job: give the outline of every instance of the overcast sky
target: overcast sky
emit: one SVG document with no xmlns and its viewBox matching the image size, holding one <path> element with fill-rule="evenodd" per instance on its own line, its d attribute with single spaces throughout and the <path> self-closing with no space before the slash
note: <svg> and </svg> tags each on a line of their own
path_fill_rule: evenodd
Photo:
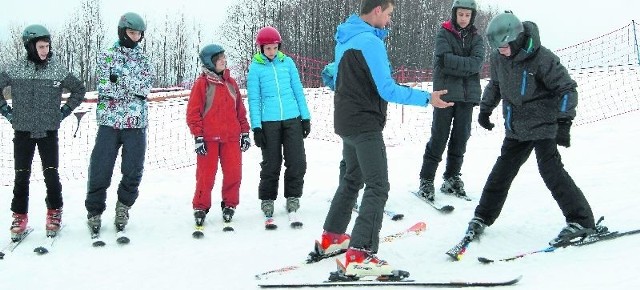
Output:
<svg viewBox="0 0 640 290">
<path fill-rule="evenodd" d="M 522 20 L 528 20 L 536 22 L 540 28 L 542 44 L 551 49 L 558 49 L 585 41 L 629 24 L 634 19 L 640 22 L 640 4 L 635 0 L 607 0 L 603 1 L 589 0 L 539 0 L 535 1 L 515 0 L 477 0 L 480 5 L 491 5 L 505 9 L 510 9 Z M 119 16 L 129 11 L 138 13 L 153 21 L 154 14 L 160 17 L 169 12 L 182 10 L 188 15 L 197 19 L 206 27 L 213 27 L 223 21 L 225 14 L 225 10 L 234 0 L 125 0 L 104 0 L 102 4 L 103 19 L 106 25 L 116 27 Z M 3 1 L 3 12 L 0 18 L 0 37 L 6 38 L 10 24 L 24 25 L 34 23 L 41 23 L 48 27 L 57 27 L 79 6 L 80 0 L 64 0 L 60 1 L 42 0 L 23 1 Z M 112 39 L 116 39 L 115 28 L 109 28 L 114 34 Z M 316 0 L 320 1 L 336 1 L 334 0 Z"/>
</svg>

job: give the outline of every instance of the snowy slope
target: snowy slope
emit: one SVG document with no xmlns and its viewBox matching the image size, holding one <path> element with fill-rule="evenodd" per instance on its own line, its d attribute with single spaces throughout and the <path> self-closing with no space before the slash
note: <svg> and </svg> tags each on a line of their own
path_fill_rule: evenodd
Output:
<svg viewBox="0 0 640 290">
<path fill-rule="evenodd" d="M 116 245 L 112 225 L 117 175 L 109 192 L 108 207 L 103 217 L 103 237 L 108 245 L 103 248 L 92 248 L 86 225 L 84 203 L 86 180 L 63 181 L 65 198 L 64 229 L 57 245 L 45 256 L 37 256 L 32 250 L 44 242 L 44 183 L 32 182 L 29 224 L 36 230 L 20 247 L 0 261 L 0 289 L 199 289 L 256 289 L 254 275 L 268 270 L 300 263 L 312 248 L 313 240 L 320 236 L 325 215 L 336 187 L 341 148 L 339 143 L 307 139 L 308 170 L 300 215 L 305 224 L 301 231 L 286 227 L 283 198 L 277 201 L 276 219 L 282 223 L 277 231 L 264 231 L 256 192 L 259 176 L 260 150 L 254 147 L 245 153 L 241 202 L 234 219 L 235 233 L 223 233 L 220 212 L 215 206 L 207 219 L 205 240 L 191 239 L 192 225 L 191 199 L 194 186 L 194 167 L 177 170 L 151 170 L 145 173 L 138 202 L 133 206 L 128 233 L 132 243 L 124 248 Z M 444 253 L 460 239 L 473 212 L 485 180 L 499 152 L 502 136 L 477 134 L 471 138 L 463 170 L 467 191 L 475 200 L 468 202 L 441 195 L 436 198 L 455 206 L 456 210 L 448 215 L 439 214 L 410 194 L 417 186 L 424 144 L 398 144 L 388 149 L 391 190 L 387 208 L 405 214 L 403 221 L 384 220 L 382 234 L 394 233 L 420 221 L 426 221 L 429 227 L 423 235 L 381 245 L 379 255 L 398 268 L 410 271 L 412 278 L 419 280 L 440 280 L 510 278 L 522 274 L 524 279 L 512 289 L 627 289 L 637 287 L 640 235 L 580 248 L 563 249 L 551 254 L 545 253 L 512 262 L 483 265 L 475 260 L 479 256 L 498 258 L 545 247 L 564 225 L 563 217 L 539 175 L 533 157 L 524 165 L 514 183 L 501 217 L 486 233 L 480 243 L 472 244 L 462 262 L 451 262 Z M 605 224 L 616 230 L 640 228 L 640 216 L 637 212 L 640 193 L 632 184 L 639 175 L 636 137 L 640 135 L 640 112 L 637 111 L 572 129 L 572 148 L 560 149 L 567 169 L 587 196 L 596 215 L 606 217 Z M 261 282 L 315 282 L 324 280 L 335 267 L 333 261 L 328 260 L 282 275 L 275 275 Z M 0 241 L 4 244 L 9 238 L 11 187 L 1 187 L 0 195 Z M 213 194 L 215 205 L 221 199 L 217 185 Z"/>
</svg>

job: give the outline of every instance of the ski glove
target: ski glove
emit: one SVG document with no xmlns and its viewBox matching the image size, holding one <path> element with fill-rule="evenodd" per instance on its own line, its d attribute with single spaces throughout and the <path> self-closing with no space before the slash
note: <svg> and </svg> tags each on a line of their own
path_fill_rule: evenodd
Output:
<svg viewBox="0 0 640 290">
<path fill-rule="evenodd" d="M 246 152 L 249 148 L 251 145 L 251 141 L 249 135 L 249 133 L 241 133 L 240 146 L 240 148 L 242 152 Z"/>
<path fill-rule="evenodd" d="M 494 124 L 490 122 L 489 118 L 491 114 L 491 112 L 480 112 L 478 116 L 478 122 L 480 126 L 490 131 L 493 129 L 495 125 Z"/>
<path fill-rule="evenodd" d="M 60 109 L 60 117 L 61 122 L 63 120 L 71 114 L 72 110 L 67 104 L 64 104 Z"/>
<path fill-rule="evenodd" d="M 0 106 L 0 114 L 5 117 L 8 121 L 10 123 L 12 123 L 13 116 L 12 113 L 12 107 L 5 103 L 1 108 Z"/>
<path fill-rule="evenodd" d="M 306 138 L 309 134 L 311 130 L 311 127 L 310 120 L 306 120 L 306 119 L 301 121 L 303 130 L 303 138 Z"/>
<path fill-rule="evenodd" d="M 558 122 L 558 128 L 556 137 L 556 141 L 557 145 L 565 147 L 570 147 L 570 128 L 572 124 L 572 121 L 567 119 L 559 119 Z"/>
<path fill-rule="evenodd" d="M 266 139 L 263 132 L 262 128 L 255 127 L 257 128 L 253 128 L 254 137 L 254 141 L 256 146 L 262 148 L 266 143 Z"/>
<path fill-rule="evenodd" d="M 207 151 L 206 147 L 206 143 L 204 142 L 204 138 L 201 136 L 199 136 L 195 138 L 195 153 L 199 155 L 206 155 Z"/>
</svg>

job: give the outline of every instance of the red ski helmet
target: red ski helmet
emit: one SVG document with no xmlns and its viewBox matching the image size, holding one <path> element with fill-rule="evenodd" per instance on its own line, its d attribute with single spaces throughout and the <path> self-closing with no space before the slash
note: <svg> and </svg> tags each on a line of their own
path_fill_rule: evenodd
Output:
<svg viewBox="0 0 640 290">
<path fill-rule="evenodd" d="M 256 38 L 256 45 L 261 46 L 269 44 L 281 44 L 282 39 L 278 30 L 273 27 L 269 26 L 268 26 L 261 28 L 258 32 Z"/>
</svg>

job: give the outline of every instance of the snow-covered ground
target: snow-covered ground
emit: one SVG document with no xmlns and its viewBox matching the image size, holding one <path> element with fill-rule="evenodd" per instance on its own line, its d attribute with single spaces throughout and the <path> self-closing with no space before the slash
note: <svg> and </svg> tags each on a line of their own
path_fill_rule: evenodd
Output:
<svg viewBox="0 0 640 290">
<path fill-rule="evenodd" d="M 85 196 L 86 180 L 63 180 L 65 203 L 63 221 L 66 225 L 56 245 L 43 257 L 32 251 L 45 242 L 44 232 L 45 210 L 43 181 L 33 181 L 31 187 L 30 224 L 35 230 L 27 240 L 0 262 L 0 289 L 256 289 L 258 283 L 296 282 L 320 282 L 335 268 L 335 262 L 330 259 L 281 275 L 273 275 L 262 281 L 255 280 L 254 275 L 270 270 L 300 263 L 312 248 L 314 239 L 320 238 L 323 222 L 337 183 L 341 144 L 308 138 L 305 143 L 308 163 L 304 194 L 299 213 L 305 227 L 298 230 L 287 228 L 283 198 L 277 200 L 276 220 L 281 224 L 276 231 L 265 231 L 256 192 L 259 179 L 260 150 L 255 146 L 244 154 L 241 202 L 234 218 L 235 232 L 223 233 L 220 210 L 214 206 L 206 221 L 205 239 L 192 239 L 193 223 L 191 201 L 195 182 L 193 166 L 177 170 L 155 169 L 145 172 L 139 198 L 131 211 L 130 225 L 126 228 L 132 243 L 126 246 L 117 246 L 112 224 L 118 173 L 109 191 L 107 211 L 103 215 L 103 238 L 107 244 L 104 248 L 93 248 L 86 226 Z M 469 202 L 438 194 L 436 199 L 457 207 L 451 214 L 440 214 L 413 196 L 409 191 L 416 190 L 424 144 L 394 144 L 388 148 L 391 189 L 387 209 L 405 214 L 402 221 L 384 220 L 381 235 L 401 231 L 419 221 L 427 222 L 428 228 L 422 235 L 381 244 L 379 256 L 398 268 L 410 271 L 413 279 L 430 281 L 503 279 L 523 275 L 523 280 L 512 289 L 629 289 L 637 287 L 640 236 L 631 236 L 580 248 L 561 249 L 552 254 L 544 253 L 515 261 L 484 265 L 476 261 L 479 256 L 499 258 L 545 247 L 564 225 L 564 218 L 538 174 L 534 156 L 524 165 L 514 183 L 502 214 L 495 224 L 488 229 L 480 242 L 472 244 L 461 262 L 452 262 L 444 253 L 460 239 L 477 203 L 485 180 L 500 150 L 502 136 L 498 134 L 475 134 L 469 141 L 463 172 L 466 188 L 473 200 Z M 566 168 L 587 196 L 596 216 L 605 216 L 605 224 L 616 231 L 640 228 L 640 192 L 632 184 L 638 176 L 637 138 L 640 134 L 640 112 L 636 111 L 601 121 L 574 127 L 572 131 L 572 148 L 560 149 Z M 0 236 L 2 245 L 9 240 L 11 186 L 0 187 Z M 216 186 L 213 193 L 215 205 L 220 199 L 220 188 Z"/>
</svg>

